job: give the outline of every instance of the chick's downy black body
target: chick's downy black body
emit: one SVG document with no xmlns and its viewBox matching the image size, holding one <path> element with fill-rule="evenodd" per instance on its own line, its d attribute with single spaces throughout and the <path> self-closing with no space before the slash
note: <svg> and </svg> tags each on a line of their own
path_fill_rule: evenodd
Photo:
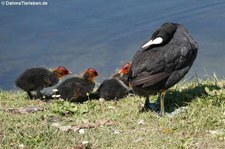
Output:
<svg viewBox="0 0 225 149">
<path fill-rule="evenodd" d="M 33 91 L 39 91 L 44 88 L 47 87 L 55 85 L 59 80 L 57 77 L 56 73 L 54 73 L 49 70 L 45 68 L 30 68 L 32 69 L 28 69 L 23 73 L 22 73 L 16 81 L 16 84 L 17 86 L 25 91 L 27 91 L 30 98 L 34 98 L 33 97 L 30 92 Z"/>
<path fill-rule="evenodd" d="M 103 99 L 110 100 L 119 99 L 123 98 L 127 96 L 129 92 L 128 87 L 125 83 L 120 80 L 113 78 L 112 79 L 108 79 L 103 81 L 101 85 L 99 87 L 97 91 L 97 95 L 98 94 L 100 98 L 105 98 Z"/>
<path fill-rule="evenodd" d="M 60 96 L 60 98 L 73 102 L 83 102 L 87 100 L 88 99 L 87 94 L 87 93 L 91 93 L 95 86 L 95 83 L 87 80 L 82 79 L 84 78 L 75 77 L 71 77 L 73 78 L 69 78 L 63 82 L 57 87 L 58 93 Z"/>
<path fill-rule="evenodd" d="M 145 107 L 149 102 L 149 95 L 154 94 L 158 92 L 162 93 L 163 92 L 177 83 L 187 74 L 191 67 L 197 55 L 198 47 L 197 43 L 193 39 L 188 31 L 182 25 L 175 23 L 165 23 L 152 35 L 151 39 L 144 43 L 141 49 L 137 52 L 133 58 L 131 68 L 129 72 L 129 80 L 132 86 L 135 93 L 141 96 L 145 96 L 146 98 Z M 161 112 L 164 113 L 164 106 L 164 100 L 161 103 Z"/>
<path fill-rule="evenodd" d="M 99 97 L 99 98 L 103 98 L 107 100 L 117 100 L 125 97 L 129 94 L 130 90 L 128 86 L 129 86 L 128 79 L 127 80 L 127 75 L 122 75 L 124 76 L 119 75 L 119 73 L 115 73 L 111 79 L 107 79 L 103 81 L 96 92 Z M 130 63 L 127 63 L 122 66 L 122 68 L 124 68 L 128 72 L 130 67 Z"/>
<path fill-rule="evenodd" d="M 42 96 L 41 95 L 40 90 L 47 87 L 52 86 L 58 83 L 59 79 L 70 73 L 72 73 L 64 67 L 62 66 L 60 66 L 52 70 L 49 70 L 45 68 L 39 67 L 41 68 L 31 68 L 26 70 L 19 76 L 15 82 L 16 86 L 27 92 L 30 99 L 34 98 L 38 98 Z M 30 92 L 35 91 L 37 92 L 37 95 L 35 96 Z"/>
<path fill-rule="evenodd" d="M 92 92 L 95 86 L 95 83 L 94 78 L 99 75 L 98 74 L 94 69 L 90 68 L 81 76 L 83 77 L 75 76 L 67 79 L 63 82 L 57 87 L 57 94 L 61 95 L 60 96 L 60 98 L 73 102 L 81 102 L 81 103 L 87 100 L 88 100 L 88 94 Z"/>
</svg>

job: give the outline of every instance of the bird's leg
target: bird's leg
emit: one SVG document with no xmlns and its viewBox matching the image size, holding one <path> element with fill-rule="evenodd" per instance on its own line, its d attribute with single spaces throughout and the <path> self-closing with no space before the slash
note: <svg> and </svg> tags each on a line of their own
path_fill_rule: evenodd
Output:
<svg viewBox="0 0 225 149">
<path fill-rule="evenodd" d="M 149 96 L 147 94 L 146 99 L 144 105 L 140 111 L 141 112 L 145 112 L 149 110 Z"/>
<path fill-rule="evenodd" d="M 157 94 L 157 100 L 155 101 L 155 105 L 159 107 L 160 107 L 160 98 L 161 92 Z"/>
<path fill-rule="evenodd" d="M 150 103 L 149 96 L 148 94 L 146 97 L 146 98 L 144 106 L 142 110 L 143 111 L 152 110 L 153 111 L 157 111 L 158 108 L 157 107 L 155 103 Z"/>
<path fill-rule="evenodd" d="M 37 90 L 37 93 L 36 98 L 38 99 L 42 99 L 43 95 L 42 97 L 42 94 L 40 90 Z"/>
<path fill-rule="evenodd" d="M 165 115 L 165 112 L 164 101 L 166 90 L 162 90 L 160 94 L 160 111 L 159 115 L 161 115 L 161 116 Z"/>
<path fill-rule="evenodd" d="M 144 106 L 145 109 L 148 109 L 149 107 L 149 102 L 150 104 L 149 99 L 149 95 L 147 95 L 146 98 Z"/>
<path fill-rule="evenodd" d="M 30 99 L 33 99 L 33 96 L 31 92 L 27 91 L 27 93 Z"/>
</svg>

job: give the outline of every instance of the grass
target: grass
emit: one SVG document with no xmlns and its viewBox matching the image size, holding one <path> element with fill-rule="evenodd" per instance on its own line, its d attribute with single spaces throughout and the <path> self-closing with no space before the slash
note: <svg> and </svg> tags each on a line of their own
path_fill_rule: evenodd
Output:
<svg viewBox="0 0 225 149">
<path fill-rule="evenodd" d="M 172 117 L 166 116 L 160 117 L 154 112 L 149 111 L 141 113 L 140 109 L 145 100 L 136 96 L 125 98 L 119 101 L 112 101 L 102 102 L 95 100 L 88 101 L 82 104 L 78 105 L 60 100 L 54 100 L 47 102 L 36 100 L 28 100 L 26 94 L 21 91 L 0 91 L 0 147 L 5 149 L 10 148 L 54 148 L 52 149 L 63 148 L 69 149 L 76 148 L 93 148 L 97 149 L 102 148 L 118 149 L 133 148 L 149 149 L 150 148 L 176 148 L 180 149 L 187 148 L 195 148 L 199 149 L 212 148 L 225 148 L 225 90 L 220 88 L 224 85 L 224 80 L 213 80 L 182 82 L 169 90 L 166 95 L 166 112 L 171 112 L 180 107 L 186 107 L 185 109 Z M 7 110 L 9 108 L 20 108 L 30 106 L 37 106 L 43 108 L 43 111 L 28 113 L 20 113 Z M 61 127 L 54 127 L 52 123 L 56 123 L 62 126 L 80 127 L 80 131 L 63 131 Z M 100 121 L 108 121 L 113 122 L 112 125 L 103 124 L 96 125 Z M 88 141 L 88 144 L 82 145 L 82 141 Z M 88 127 L 92 124 L 95 127 Z M 157 98 L 154 95 L 152 99 Z"/>
</svg>

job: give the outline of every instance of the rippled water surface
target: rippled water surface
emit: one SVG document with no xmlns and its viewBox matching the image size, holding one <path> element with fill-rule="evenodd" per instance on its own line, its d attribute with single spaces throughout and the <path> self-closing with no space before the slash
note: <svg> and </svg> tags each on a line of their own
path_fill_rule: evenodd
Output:
<svg viewBox="0 0 225 149">
<path fill-rule="evenodd" d="M 94 67 L 101 75 L 97 81 L 99 82 L 108 77 L 123 63 L 130 60 L 141 45 L 163 22 L 177 22 L 183 24 L 192 34 L 195 40 L 198 41 L 200 49 L 196 60 L 188 76 L 192 76 L 196 73 L 201 77 L 216 72 L 219 76 L 224 77 L 225 69 L 225 2 L 222 0 L 209 0 L 199 1 L 191 0 L 187 1 L 183 0 L 166 1 L 150 0 L 143 0 L 139 1 L 135 0 L 111 1 L 98 0 L 94 1 L 74 0 L 53 0 L 55 1 L 46 0 L 48 6 L 0 6 L 0 89 L 16 89 L 14 81 L 21 72 L 28 68 L 36 66 L 55 67 L 62 64 L 75 73 L 80 73 L 85 69 L 89 67 Z"/>
</svg>

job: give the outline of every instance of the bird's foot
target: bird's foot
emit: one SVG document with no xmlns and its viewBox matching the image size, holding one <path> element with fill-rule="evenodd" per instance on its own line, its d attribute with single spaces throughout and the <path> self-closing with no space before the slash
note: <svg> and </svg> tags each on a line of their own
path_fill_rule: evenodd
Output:
<svg viewBox="0 0 225 149">
<path fill-rule="evenodd" d="M 158 112 L 159 108 L 157 104 L 155 103 L 147 103 L 149 104 L 145 104 L 140 111 L 141 112 L 153 111 Z"/>
<path fill-rule="evenodd" d="M 158 116 L 162 117 L 163 116 L 166 114 L 164 113 L 160 110 L 158 111 L 157 112 Z"/>
</svg>

